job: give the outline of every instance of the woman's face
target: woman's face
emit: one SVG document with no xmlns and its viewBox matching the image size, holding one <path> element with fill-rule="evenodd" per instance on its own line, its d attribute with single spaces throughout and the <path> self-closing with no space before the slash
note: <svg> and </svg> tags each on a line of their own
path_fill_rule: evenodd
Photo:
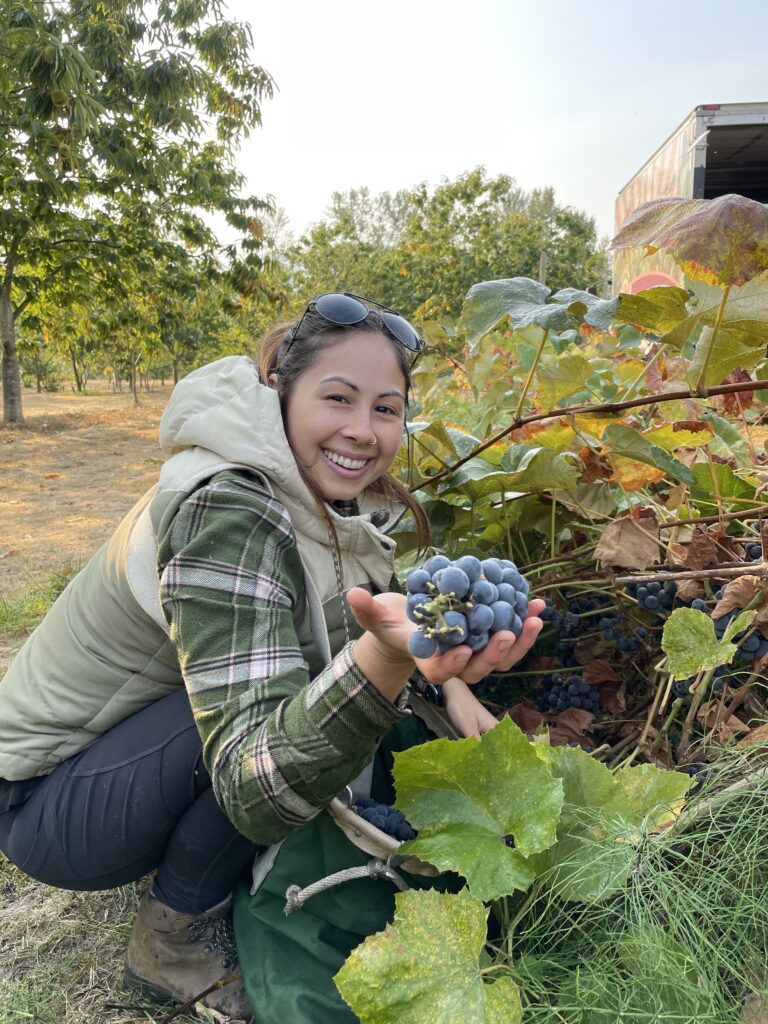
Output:
<svg viewBox="0 0 768 1024">
<path fill-rule="evenodd" d="M 406 399 L 406 384 L 391 341 L 383 335 L 351 331 L 344 340 L 324 350 L 311 367 L 296 380 L 287 403 L 286 433 L 295 458 L 317 485 L 327 501 L 356 498 L 368 485 L 387 471 L 394 459 L 402 440 Z"/>
</svg>

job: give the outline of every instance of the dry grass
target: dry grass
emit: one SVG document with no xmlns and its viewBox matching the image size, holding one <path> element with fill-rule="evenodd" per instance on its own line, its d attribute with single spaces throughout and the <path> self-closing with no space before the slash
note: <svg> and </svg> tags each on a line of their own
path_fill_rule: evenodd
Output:
<svg viewBox="0 0 768 1024">
<path fill-rule="evenodd" d="M 124 514 L 157 476 L 157 426 L 169 389 L 144 396 L 138 409 L 129 395 L 76 396 L 69 394 L 25 395 L 25 425 L 0 431 L 0 674 L 66 579 L 106 539 Z M 130 1024 L 165 1020 L 170 1010 L 142 1009 L 136 996 L 122 987 L 123 954 L 144 882 L 104 892 L 78 893 L 54 889 L 35 882 L 18 871 L 0 853 L 0 1024 Z M 224 1020 L 203 1010 L 173 1017 L 174 1024 Z"/>
</svg>

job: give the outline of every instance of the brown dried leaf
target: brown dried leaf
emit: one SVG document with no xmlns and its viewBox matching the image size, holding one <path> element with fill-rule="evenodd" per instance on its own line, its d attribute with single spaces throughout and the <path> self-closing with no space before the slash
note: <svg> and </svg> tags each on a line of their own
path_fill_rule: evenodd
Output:
<svg viewBox="0 0 768 1024">
<path fill-rule="evenodd" d="M 544 722 L 544 717 L 532 701 L 526 699 L 510 707 L 504 712 L 504 716 L 510 717 L 517 726 L 530 737 L 534 733 L 541 727 Z"/>
<path fill-rule="evenodd" d="M 667 545 L 666 554 L 666 560 L 667 564 L 678 566 L 684 565 L 688 552 L 688 548 L 683 544 L 676 542 L 672 542 Z"/>
<path fill-rule="evenodd" d="M 698 598 L 704 598 L 706 595 L 704 584 L 699 580 L 681 580 L 677 582 L 677 596 L 682 600 L 688 602 Z"/>
<path fill-rule="evenodd" d="M 609 684 L 600 684 L 600 705 L 603 710 L 611 714 L 619 714 L 624 712 L 626 708 L 625 683 L 621 682 L 618 686 Z"/>
<path fill-rule="evenodd" d="M 577 641 L 574 647 L 574 654 L 577 661 L 580 665 L 586 666 L 590 664 L 597 658 L 602 647 L 601 642 L 599 638 L 590 638 Z"/>
<path fill-rule="evenodd" d="M 686 570 L 698 570 L 716 561 L 717 544 L 715 540 L 708 532 L 705 527 L 696 526 L 693 531 L 684 564 Z"/>
<path fill-rule="evenodd" d="M 712 619 L 717 618 L 735 609 L 743 609 L 760 594 L 762 595 L 760 602 L 756 607 L 756 615 L 751 625 L 760 627 L 768 624 L 768 580 L 762 577 L 746 575 L 733 580 L 726 585 L 721 598 L 712 611 Z"/>
<path fill-rule="evenodd" d="M 758 993 L 751 993 L 745 999 L 743 1004 L 741 1017 L 744 1024 L 768 1024 L 768 1005 L 765 1004 L 763 999 Z"/>
<path fill-rule="evenodd" d="M 607 660 L 603 659 L 596 659 L 587 665 L 583 674 L 583 681 L 592 685 L 607 683 L 617 683 L 621 682 L 620 678 L 615 672 L 613 668 Z"/>
<path fill-rule="evenodd" d="M 750 390 L 723 394 L 713 397 L 715 408 L 720 412 L 733 417 L 739 416 L 742 410 L 750 407 L 754 400 L 754 391 Z M 734 369 L 725 379 L 722 383 L 750 382 L 752 379 L 748 373 L 741 369 Z"/>
<path fill-rule="evenodd" d="M 714 729 L 721 744 L 725 744 L 737 734 L 749 731 L 749 727 L 735 715 L 731 715 L 728 711 L 721 711 L 719 700 L 704 701 L 698 711 L 696 717 L 709 729 Z"/>
<path fill-rule="evenodd" d="M 550 730 L 550 744 L 555 745 L 567 745 L 573 742 L 580 743 L 586 739 L 592 740 L 589 730 L 594 721 L 594 715 L 581 709 L 572 708 L 558 713 L 555 726 Z"/>
<path fill-rule="evenodd" d="M 716 548 L 716 560 L 718 563 L 730 561 L 741 562 L 743 558 L 743 554 L 741 546 L 737 539 L 729 536 L 724 532 L 719 524 L 713 524 L 708 528 L 708 532 L 715 542 Z"/>
<path fill-rule="evenodd" d="M 584 467 L 581 478 L 582 482 L 588 484 L 603 479 L 610 479 L 612 475 L 612 469 L 608 460 L 603 457 L 598 455 L 592 448 L 584 446 L 579 452 L 580 458 Z"/>
<path fill-rule="evenodd" d="M 768 723 L 765 723 L 749 731 L 748 734 L 739 741 L 738 746 L 754 746 L 752 745 L 768 746 Z"/>
<path fill-rule="evenodd" d="M 601 564 L 632 569 L 645 569 L 659 561 L 659 528 L 654 514 L 640 519 L 626 517 L 616 520 L 608 525 L 596 547 L 595 555 Z"/>
</svg>

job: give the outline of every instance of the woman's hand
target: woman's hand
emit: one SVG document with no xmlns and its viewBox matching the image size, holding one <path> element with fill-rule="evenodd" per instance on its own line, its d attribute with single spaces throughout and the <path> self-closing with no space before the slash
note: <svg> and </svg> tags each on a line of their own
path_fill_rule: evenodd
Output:
<svg viewBox="0 0 768 1024">
<path fill-rule="evenodd" d="M 494 671 L 507 671 L 529 651 L 543 627 L 543 622 L 538 616 L 545 606 L 544 601 L 536 599 L 530 602 L 522 633 L 518 639 L 510 630 L 492 634 L 487 648 L 474 654 L 467 645 L 460 645 L 443 654 L 427 659 L 414 659 L 408 650 L 408 638 L 418 627 L 405 616 L 405 595 L 389 593 L 373 596 L 363 588 L 353 588 L 347 595 L 349 605 L 358 623 L 371 636 L 364 646 L 366 653 L 381 660 L 383 666 L 404 668 L 415 664 L 428 680 L 439 685 L 456 675 L 472 686 Z M 369 673 L 357 657 L 358 663 Z"/>
<path fill-rule="evenodd" d="M 443 701 L 449 720 L 462 737 L 473 737 L 480 739 L 482 735 L 498 724 L 498 719 L 479 702 L 465 682 L 456 676 L 445 681 L 442 687 Z"/>
</svg>

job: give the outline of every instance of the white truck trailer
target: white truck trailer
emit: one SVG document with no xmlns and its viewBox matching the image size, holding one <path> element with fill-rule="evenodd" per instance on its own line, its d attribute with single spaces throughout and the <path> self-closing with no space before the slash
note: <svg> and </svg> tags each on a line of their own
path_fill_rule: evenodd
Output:
<svg viewBox="0 0 768 1024">
<path fill-rule="evenodd" d="M 615 206 L 615 227 L 617 231 L 636 208 L 649 200 L 671 196 L 709 199 L 733 193 L 768 204 L 768 102 L 698 105 L 619 192 Z M 647 256 L 639 248 L 614 252 L 612 292 L 615 296 L 618 292 L 633 293 L 658 285 L 685 285 L 684 275 L 671 258 L 660 253 Z"/>
</svg>

